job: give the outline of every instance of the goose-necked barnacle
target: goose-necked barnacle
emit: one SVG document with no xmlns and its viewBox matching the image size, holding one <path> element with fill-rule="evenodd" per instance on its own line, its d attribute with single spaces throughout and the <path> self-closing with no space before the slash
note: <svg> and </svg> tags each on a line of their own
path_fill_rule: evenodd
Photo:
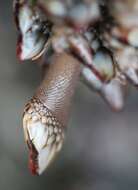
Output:
<svg viewBox="0 0 138 190">
<path fill-rule="evenodd" d="M 66 127 L 68 123 L 70 106 L 73 95 L 78 81 L 81 75 L 82 81 L 89 86 L 92 90 L 97 92 L 110 106 L 114 110 L 118 111 L 123 108 L 126 89 L 129 83 L 136 86 L 138 85 L 138 4 L 136 0 L 118 0 L 114 1 L 108 0 L 14 0 L 14 15 L 18 32 L 17 53 L 20 60 L 38 60 L 43 71 L 43 78 L 42 82 L 36 91 L 32 99 L 27 104 L 24 111 L 23 120 L 23 125 L 26 141 L 29 149 L 30 159 L 29 163 L 32 173 L 37 174 L 41 174 L 47 167 L 61 148 L 63 143 Z"/>
</svg>

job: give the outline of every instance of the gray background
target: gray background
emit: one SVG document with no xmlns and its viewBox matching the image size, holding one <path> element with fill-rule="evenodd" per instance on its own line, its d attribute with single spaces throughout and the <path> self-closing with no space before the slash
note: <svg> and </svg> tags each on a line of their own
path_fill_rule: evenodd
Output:
<svg viewBox="0 0 138 190">
<path fill-rule="evenodd" d="M 71 118 L 66 140 L 63 149 L 58 157 L 55 161 L 43 175 L 39 177 L 33 177 L 29 172 L 27 166 L 27 150 L 24 143 L 21 117 L 25 102 L 31 97 L 40 80 L 40 69 L 35 65 L 30 63 L 20 64 L 16 58 L 15 54 L 16 34 L 12 16 L 12 0 L 0 1 L 0 2 L 0 190 L 12 190 L 10 189 L 19 190 L 32 190 L 44 189 L 53 190 L 118 190 L 129 189 L 133 190 L 138 189 L 138 105 L 138 92 L 134 89 L 132 89 L 127 100 L 125 110 L 120 113 L 113 113 L 95 93 L 91 93 L 87 88 L 80 83 L 77 88 L 73 103 Z"/>
</svg>

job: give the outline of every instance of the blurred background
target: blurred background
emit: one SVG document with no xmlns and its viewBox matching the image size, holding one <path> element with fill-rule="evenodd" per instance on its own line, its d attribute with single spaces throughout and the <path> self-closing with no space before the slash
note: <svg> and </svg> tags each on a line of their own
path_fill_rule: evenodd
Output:
<svg viewBox="0 0 138 190">
<path fill-rule="evenodd" d="M 16 190 L 22 189 L 29 190 L 37 190 L 41 189 L 56 190 L 138 190 L 138 92 L 136 89 L 132 89 L 127 100 L 125 110 L 120 113 L 113 113 L 97 95 L 93 93 L 86 87 L 83 84 L 79 83 L 73 102 L 71 118 L 64 146 L 58 157 L 55 161 L 41 177 L 32 177 L 27 168 L 28 160 L 27 149 L 23 139 L 22 120 L 22 112 L 25 104 L 34 92 L 40 81 L 40 69 L 35 65 L 30 63 L 20 64 L 16 58 L 15 52 L 16 40 L 16 34 L 12 14 L 12 0 L 7 0 L 5 1 L 0 1 L 0 87 L 0 189 L 9 190 L 13 189 Z"/>
</svg>

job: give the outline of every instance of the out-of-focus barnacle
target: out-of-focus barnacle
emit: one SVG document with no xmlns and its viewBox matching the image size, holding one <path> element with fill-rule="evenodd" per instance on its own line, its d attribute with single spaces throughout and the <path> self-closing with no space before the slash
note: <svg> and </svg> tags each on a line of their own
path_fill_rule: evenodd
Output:
<svg viewBox="0 0 138 190">
<path fill-rule="evenodd" d="M 100 17 L 100 11 L 98 3 L 98 1 L 94 0 L 65 0 L 67 1 L 52 0 L 48 1 L 44 0 L 40 0 L 45 10 L 50 17 L 52 19 L 57 22 L 61 22 L 70 24 L 76 27 L 77 28 L 83 28 L 89 25 L 89 23 L 96 22 Z"/>
<path fill-rule="evenodd" d="M 84 65 L 84 66 L 82 69 L 82 77 L 84 82 L 93 90 L 94 90 L 99 93 L 114 110 L 118 110 L 122 109 L 124 102 L 123 96 L 123 92 L 121 88 L 121 83 L 120 81 L 115 79 L 117 74 L 116 67 L 116 62 L 113 56 L 111 51 L 105 47 L 101 45 L 100 41 L 96 38 L 95 39 L 95 34 L 91 32 L 86 32 L 85 35 L 90 44 L 90 45 L 93 50 L 92 63 L 98 72 L 99 73 L 104 77 L 102 78 L 107 80 L 102 80 L 93 72 L 91 72 L 90 68 L 89 68 Z M 112 94 L 112 92 L 114 94 L 114 98 Z"/>
<path fill-rule="evenodd" d="M 106 82 L 112 79 L 115 73 L 114 67 L 114 63 L 111 56 L 107 50 L 105 49 L 107 48 L 102 48 L 97 50 L 95 54 L 90 46 L 85 39 L 80 36 L 74 36 L 76 35 L 72 36 L 69 39 L 71 45 L 71 49 L 72 47 L 74 51 L 73 52 L 74 55 L 78 55 L 76 56 L 81 60 L 85 67 L 88 67 L 91 71 L 92 72 L 102 81 Z M 101 64 L 101 58 L 104 60 L 105 60 L 105 62 L 103 61 Z M 106 63 L 106 58 L 108 60 Z"/>
<path fill-rule="evenodd" d="M 30 3 L 30 1 L 20 0 L 16 0 L 14 4 L 14 12 L 16 23 L 18 29 L 19 35 L 17 45 L 17 56 L 18 56 L 20 60 L 35 59 L 41 56 L 41 55 L 47 46 L 50 35 L 52 24 L 48 21 L 43 12 L 41 8 Z"/>
<path fill-rule="evenodd" d="M 112 35 L 122 41 L 122 42 L 127 43 L 130 45 L 134 47 L 138 47 L 138 20 L 137 22 L 138 14 L 138 4 L 136 0 L 128 1 L 130 0 L 125 0 L 125 4 L 123 0 L 120 1 L 116 0 L 118 1 L 114 1 L 112 7 L 113 5 L 113 11 L 112 11 L 113 16 L 116 21 L 117 25 L 112 28 Z"/>
<path fill-rule="evenodd" d="M 112 79 L 108 84 L 104 84 L 100 92 L 101 95 L 104 99 L 114 111 L 119 111 L 123 109 L 125 103 L 126 91 L 126 83 L 122 83 L 122 81 L 116 77 L 117 78 Z"/>
<path fill-rule="evenodd" d="M 124 105 L 124 100 L 126 81 L 125 77 L 119 77 L 119 75 L 117 71 L 113 72 L 115 73 L 115 76 L 110 79 L 111 80 L 107 82 L 99 80 L 97 76 L 94 73 L 90 72 L 90 69 L 85 67 L 82 70 L 82 74 L 83 80 L 91 89 L 99 93 L 110 106 L 113 110 L 118 111 L 122 109 Z M 112 57 L 108 54 L 103 51 L 103 53 L 100 49 L 100 51 L 97 51 L 97 52 L 94 59 L 93 58 L 94 65 L 95 63 L 98 67 L 99 63 L 101 66 L 101 71 L 107 75 L 108 76 L 113 73 L 112 68 L 112 64 L 114 65 Z M 111 65 L 111 69 L 110 67 Z M 100 66 L 99 67 L 100 69 Z"/>
<path fill-rule="evenodd" d="M 116 55 L 117 65 L 118 63 L 119 68 L 124 75 L 135 85 L 137 86 L 138 84 L 138 50 L 132 47 L 124 47 L 124 48 L 118 51 L 117 51 L 115 55 Z"/>
<path fill-rule="evenodd" d="M 138 84 L 138 54 L 137 50 L 138 44 L 138 20 L 137 22 L 138 16 L 138 4 L 136 0 L 125 0 L 125 4 L 123 0 L 119 1 L 114 1 L 112 4 L 112 9 L 113 11 L 110 10 L 112 13 L 114 20 L 115 18 L 116 24 L 112 26 L 110 32 L 105 32 L 105 39 L 106 39 L 108 43 L 107 43 L 112 50 L 117 64 L 118 69 L 120 70 L 122 74 L 126 76 L 127 79 L 137 86 Z"/>
</svg>

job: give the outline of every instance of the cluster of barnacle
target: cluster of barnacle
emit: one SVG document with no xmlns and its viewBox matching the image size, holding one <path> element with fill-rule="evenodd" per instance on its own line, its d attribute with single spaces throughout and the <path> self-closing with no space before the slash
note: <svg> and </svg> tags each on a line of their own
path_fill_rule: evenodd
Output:
<svg viewBox="0 0 138 190">
<path fill-rule="evenodd" d="M 33 173 L 38 174 L 42 173 L 62 146 L 64 130 L 67 124 L 70 103 L 79 77 L 81 74 L 82 81 L 88 85 L 91 89 L 99 93 L 110 106 L 115 110 L 120 110 L 124 105 L 125 92 L 128 82 L 136 86 L 138 85 L 138 22 L 138 0 L 118 0 L 114 1 L 108 0 L 14 0 L 14 13 L 16 24 L 18 31 L 17 54 L 18 58 L 22 61 L 30 59 L 36 60 L 42 68 L 43 74 L 43 80 L 35 94 L 25 109 L 23 119 L 23 125 L 26 139 L 30 152 L 30 166 Z"/>
</svg>

